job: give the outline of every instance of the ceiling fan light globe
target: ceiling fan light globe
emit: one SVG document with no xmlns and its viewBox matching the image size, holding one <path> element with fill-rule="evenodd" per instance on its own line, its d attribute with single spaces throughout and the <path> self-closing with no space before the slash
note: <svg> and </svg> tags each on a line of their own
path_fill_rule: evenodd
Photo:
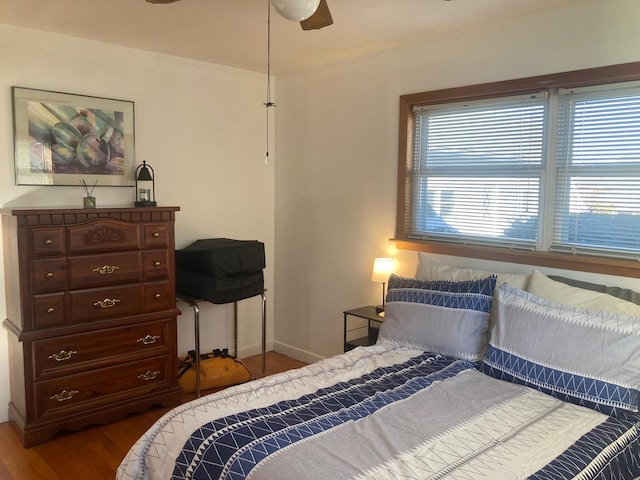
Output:
<svg viewBox="0 0 640 480">
<path fill-rule="evenodd" d="M 305 20 L 313 15 L 319 6 L 320 0 L 271 0 L 272 4 L 278 13 L 285 18 L 294 21 L 301 21 Z"/>
</svg>

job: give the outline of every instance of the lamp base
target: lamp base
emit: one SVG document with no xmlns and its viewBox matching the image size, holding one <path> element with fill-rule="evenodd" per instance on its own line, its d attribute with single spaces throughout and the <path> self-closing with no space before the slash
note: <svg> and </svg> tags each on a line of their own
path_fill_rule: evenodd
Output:
<svg viewBox="0 0 640 480">
<path fill-rule="evenodd" d="M 135 201 L 134 204 L 137 207 L 153 207 L 157 206 L 157 202 L 155 201 Z"/>
</svg>

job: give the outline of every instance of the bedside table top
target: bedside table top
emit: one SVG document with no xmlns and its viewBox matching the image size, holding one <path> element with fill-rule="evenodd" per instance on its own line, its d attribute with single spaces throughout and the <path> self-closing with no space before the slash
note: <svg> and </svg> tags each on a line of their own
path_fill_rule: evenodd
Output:
<svg viewBox="0 0 640 480">
<path fill-rule="evenodd" d="M 343 311 L 344 315 L 350 315 L 359 317 L 380 322 L 384 321 L 384 317 L 378 315 L 376 311 L 375 306 L 367 305 L 369 306 L 364 306 L 349 310 Z"/>
</svg>

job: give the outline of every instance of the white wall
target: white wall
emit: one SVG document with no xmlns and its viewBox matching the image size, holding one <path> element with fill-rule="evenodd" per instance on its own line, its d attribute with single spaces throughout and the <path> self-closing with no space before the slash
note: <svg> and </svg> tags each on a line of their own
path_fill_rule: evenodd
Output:
<svg viewBox="0 0 640 480">
<path fill-rule="evenodd" d="M 8 208 L 62 206 L 81 207 L 83 192 L 81 187 L 34 187 L 14 185 L 13 143 L 11 85 L 130 100 L 135 101 L 135 119 L 136 165 L 146 159 L 156 172 L 156 197 L 160 205 L 181 206 L 181 211 L 176 214 L 176 247 L 181 248 L 199 238 L 225 237 L 243 239 L 257 239 L 265 243 L 267 257 L 266 288 L 273 293 L 274 231 L 274 167 L 264 165 L 264 75 L 241 70 L 122 48 L 74 38 L 0 25 L 0 206 Z M 231 346 L 232 306 L 203 305 L 201 315 L 201 339 L 203 348 Z M 239 303 L 239 348 L 241 356 L 258 353 L 260 348 L 261 302 L 259 297 Z M 134 188 L 98 187 L 94 192 L 99 206 L 133 206 Z M 6 420 L 9 397 L 6 331 L 0 327 L 0 420 Z M 190 306 L 180 305 L 184 314 L 178 318 L 179 350 L 184 353 L 193 346 L 193 316 Z M 0 318 L 7 317 L 3 274 L 0 278 Z M 273 300 L 268 305 L 268 342 L 272 342 Z"/>
<path fill-rule="evenodd" d="M 360 58 L 278 78 L 277 98 L 276 227 L 276 309 L 278 320 L 275 327 L 276 348 L 310 359 L 339 353 L 342 347 L 342 310 L 379 302 L 381 286 L 370 281 L 373 258 L 393 254 L 395 222 L 398 119 L 398 96 L 403 94 L 636 61 L 640 60 L 640 2 L 636 0 L 596 0 L 578 5 L 448 37 L 413 47 Z M 415 273 L 416 253 L 400 252 L 401 275 Z M 593 277 L 640 290 L 640 282 L 636 279 Z M 458 259 L 449 259 L 454 264 L 470 264 L 490 269 L 491 263 Z M 496 265 L 496 269 L 505 270 L 512 266 Z M 584 278 L 583 274 L 572 272 L 570 276 Z"/>
</svg>

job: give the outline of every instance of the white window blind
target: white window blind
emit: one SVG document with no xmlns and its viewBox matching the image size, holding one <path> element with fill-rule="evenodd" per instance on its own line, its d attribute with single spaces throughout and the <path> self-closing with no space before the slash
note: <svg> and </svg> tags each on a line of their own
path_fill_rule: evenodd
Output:
<svg viewBox="0 0 640 480">
<path fill-rule="evenodd" d="M 543 92 L 537 94 L 415 108 L 414 123 L 413 167 L 409 173 L 412 190 L 410 221 L 411 238 L 430 239 L 479 244 L 507 244 L 512 247 L 535 248 L 537 243 L 542 184 L 544 176 L 544 137 L 547 94 Z"/>
<path fill-rule="evenodd" d="M 559 91 L 560 102 L 556 159 L 556 193 L 554 226 L 551 250 L 584 253 L 610 254 L 618 256 L 630 255 L 637 258 L 640 247 L 640 87 L 634 85 L 569 90 Z"/>
</svg>

